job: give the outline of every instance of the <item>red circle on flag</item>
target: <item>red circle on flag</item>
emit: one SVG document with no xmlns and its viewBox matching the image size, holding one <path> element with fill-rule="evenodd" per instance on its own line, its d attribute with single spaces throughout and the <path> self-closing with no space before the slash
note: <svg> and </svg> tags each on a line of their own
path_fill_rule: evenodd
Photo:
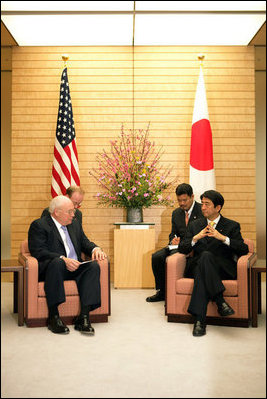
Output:
<svg viewBox="0 0 267 399">
<path fill-rule="evenodd" d="M 209 120 L 205 119 L 201 119 L 192 125 L 191 141 L 190 158 L 190 165 L 196 169 L 204 171 L 214 169 L 213 157 L 212 138 L 212 134 Z"/>
</svg>

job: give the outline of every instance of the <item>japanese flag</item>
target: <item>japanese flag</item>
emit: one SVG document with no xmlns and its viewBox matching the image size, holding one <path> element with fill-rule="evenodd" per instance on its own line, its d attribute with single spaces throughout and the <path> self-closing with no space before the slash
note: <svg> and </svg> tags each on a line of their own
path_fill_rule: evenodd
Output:
<svg viewBox="0 0 267 399">
<path fill-rule="evenodd" d="M 209 118 L 207 102 L 202 66 L 200 66 L 200 73 L 196 92 L 192 124 L 191 137 L 190 162 L 190 185 L 192 186 L 196 201 L 200 201 L 200 196 L 205 190 L 216 189 L 215 176 L 213 157 L 212 133 Z"/>
</svg>

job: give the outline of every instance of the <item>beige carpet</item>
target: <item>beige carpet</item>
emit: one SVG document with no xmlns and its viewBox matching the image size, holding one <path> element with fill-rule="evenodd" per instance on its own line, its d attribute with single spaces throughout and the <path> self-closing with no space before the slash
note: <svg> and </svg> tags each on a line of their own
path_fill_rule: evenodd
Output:
<svg viewBox="0 0 267 399">
<path fill-rule="evenodd" d="M 2 351 L 1 355 L 2 375 L 2 398 L 170 398 L 262 398 L 266 396 L 266 354 L 265 341 L 266 303 L 264 298 L 263 315 L 259 315 L 259 328 L 242 328 L 207 326 L 207 336 L 198 338 L 192 337 L 192 325 L 185 324 L 167 323 L 163 303 L 145 303 L 145 297 L 155 292 L 152 290 L 129 290 L 111 289 L 112 313 L 108 323 L 94 324 L 96 335 L 92 337 L 83 336 L 70 325 L 70 335 L 58 336 L 52 333 L 46 328 L 37 328 L 17 327 L 17 315 L 12 314 L 12 283 L 2 283 L 2 305 L 1 309 L 2 333 Z M 266 292 L 266 282 L 262 286 L 263 299 Z"/>
</svg>

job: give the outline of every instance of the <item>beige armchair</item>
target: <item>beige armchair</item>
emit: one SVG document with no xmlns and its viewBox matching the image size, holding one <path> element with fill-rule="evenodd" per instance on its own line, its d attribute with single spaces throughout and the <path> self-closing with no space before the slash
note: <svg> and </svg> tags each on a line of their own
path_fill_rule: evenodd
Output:
<svg viewBox="0 0 267 399">
<path fill-rule="evenodd" d="M 209 302 L 207 312 L 207 324 L 225 325 L 243 327 L 248 327 L 250 320 L 250 299 L 249 278 L 251 265 L 255 263 L 257 259 L 252 240 L 244 239 L 249 248 L 249 253 L 239 258 L 237 264 L 237 280 L 222 280 L 226 289 L 223 294 L 227 302 L 235 311 L 234 315 L 226 317 L 221 317 L 217 311 L 217 307 L 215 303 Z M 186 263 L 186 256 L 180 253 L 176 253 L 166 259 L 166 306 L 165 311 L 169 322 L 174 322 L 193 323 L 194 319 L 187 311 L 192 293 L 194 280 L 190 278 L 184 278 L 183 275 Z"/>
<path fill-rule="evenodd" d="M 45 292 L 44 289 L 44 282 L 38 282 L 38 263 L 37 259 L 31 256 L 28 246 L 28 241 L 26 240 L 21 243 L 21 250 L 18 257 L 19 262 L 24 266 L 24 312 L 25 322 L 28 327 L 47 326 L 48 311 Z M 90 313 L 90 322 L 107 322 L 110 314 L 110 276 L 109 263 L 107 259 L 104 260 L 99 262 L 101 273 L 100 272 L 101 295 L 101 307 L 96 309 Z M 67 324 L 73 324 L 74 318 L 79 314 L 80 308 L 80 302 L 76 282 L 74 281 L 64 281 L 66 297 L 66 301 L 59 306 L 59 313 L 63 321 Z"/>
</svg>

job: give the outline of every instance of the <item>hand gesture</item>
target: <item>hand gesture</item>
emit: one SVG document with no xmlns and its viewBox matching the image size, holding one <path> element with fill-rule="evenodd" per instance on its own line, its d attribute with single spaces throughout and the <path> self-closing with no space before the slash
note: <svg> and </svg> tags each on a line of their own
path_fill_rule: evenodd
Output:
<svg viewBox="0 0 267 399">
<path fill-rule="evenodd" d="M 176 237 L 176 236 L 172 239 L 171 244 L 174 245 L 178 245 L 180 242 L 180 237 Z"/>
<path fill-rule="evenodd" d="M 92 260 L 104 260 L 107 256 L 104 251 L 100 248 L 97 247 L 93 252 L 92 255 Z"/>
<path fill-rule="evenodd" d="M 227 236 L 222 235 L 220 232 L 210 225 L 208 225 L 207 228 L 207 235 L 208 237 L 212 237 L 221 241 L 225 241 L 226 237 Z"/>
<path fill-rule="evenodd" d="M 210 226 L 206 226 L 206 227 L 193 237 L 193 241 L 196 242 L 205 237 L 208 236 L 208 227 Z"/>
<path fill-rule="evenodd" d="M 78 268 L 80 264 L 81 263 L 77 260 L 70 258 L 68 258 L 64 256 L 64 257 L 61 258 L 65 261 L 65 262 L 67 270 L 71 271 L 72 272 L 78 269 Z"/>
</svg>

